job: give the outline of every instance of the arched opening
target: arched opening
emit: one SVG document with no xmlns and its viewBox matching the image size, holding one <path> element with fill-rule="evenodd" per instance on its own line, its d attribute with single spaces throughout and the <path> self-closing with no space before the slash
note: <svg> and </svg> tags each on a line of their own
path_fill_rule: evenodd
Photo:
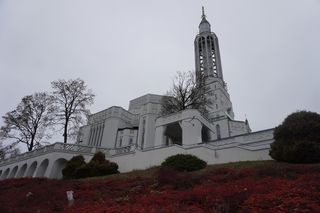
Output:
<svg viewBox="0 0 320 213">
<path fill-rule="evenodd" d="M 220 125 L 218 124 L 217 123 L 216 128 L 217 139 L 220 140 L 221 138 Z"/>
<path fill-rule="evenodd" d="M 59 158 L 61 159 L 57 159 L 53 164 L 53 165 L 50 176 L 48 177 L 52 178 L 61 179 L 62 177 L 62 169 L 65 167 L 67 160 L 63 158 Z"/>
<path fill-rule="evenodd" d="M 36 173 L 36 176 L 34 177 L 44 177 L 46 171 L 48 166 L 49 161 L 50 160 L 47 159 L 43 160 L 41 164 L 40 164 Z"/>
<path fill-rule="evenodd" d="M 201 131 L 202 142 L 205 143 L 210 141 L 210 133 L 208 127 L 207 127 L 203 125 Z"/>
<path fill-rule="evenodd" d="M 26 177 L 33 177 L 35 171 L 37 166 L 37 162 L 36 161 L 32 163 L 27 172 Z"/>
<path fill-rule="evenodd" d="M 3 174 L 2 177 L 2 179 L 6 179 L 7 178 L 10 171 L 10 168 L 7 168 Z"/>
<path fill-rule="evenodd" d="M 182 145 L 182 129 L 179 124 L 178 122 L 175 123 L 167 125 L 164 135 L 167 137 L 166 143 L 167 145 L 171 144 L 175 144 Z"/>
<path fill-rule="evenodd" d="M 25 163 L 20 169 L 18 173 L 17 174 L 16 178 L 20 178 L 24 176 L 27 168 L 27 164 Z"/>
<path fill-rule="evenodd" d="M 9 176 L 7 177 L 10 178 L 14 178 L 17 172 L 18 168 L 18 166 L 15 166 L 12 170 Z"/>
</svg>

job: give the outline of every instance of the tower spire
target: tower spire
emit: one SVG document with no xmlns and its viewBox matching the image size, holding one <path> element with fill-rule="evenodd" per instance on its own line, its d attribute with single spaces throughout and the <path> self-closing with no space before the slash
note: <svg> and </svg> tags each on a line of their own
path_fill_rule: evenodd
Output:
<svg viewBox="0 0 320 213">
<path fill-rule="evenodd" d="M 204 10 L 204 6 L 202 6 L 202 17 L 201 15 L 202 19 L 205 18 L 206 18 L 206 16 Z"/>
<path fill-rule="evenodd" d="M 204 6 L 202 6 L 202 15 L 201 17 L 202 19 L 199 26 L 199 33 L 205 32 L 209 32 L 210 34 L 211 30 L 210 27 L 210 23 L 207 21 L 206 16 L 204 9 Z"/>
</svg>

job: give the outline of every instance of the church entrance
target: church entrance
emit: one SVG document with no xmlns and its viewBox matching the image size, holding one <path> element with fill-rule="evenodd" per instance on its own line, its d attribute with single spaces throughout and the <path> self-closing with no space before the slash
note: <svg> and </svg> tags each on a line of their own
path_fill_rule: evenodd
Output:
<svg viewBox="0 0 320 213">
<path fill-rule="evenodd" d="M 178 122 L 174 123 L 173 123 L 166 126 L 166 129 L 164 134 L 167 138 L 166 143 L 166 145 L 175 144 L 182 145 L 182 129 L 179 124 Z"/>
<path fill-rule="evenodd" d="M 211 140 L 210 135 L 210 129 L 207 127 L 203 125 L 201 130 L 201 134 L 202 142 L 205 143 L 210 141 Z"/>
</svg>

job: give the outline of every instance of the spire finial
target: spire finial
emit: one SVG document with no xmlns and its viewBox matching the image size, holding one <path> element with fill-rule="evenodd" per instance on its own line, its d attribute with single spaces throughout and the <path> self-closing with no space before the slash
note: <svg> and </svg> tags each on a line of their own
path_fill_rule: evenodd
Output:
<svg viewBox="0 0 320 213">
<path fill-rule="evenodd" d="M 204 6 L 202 6 L 202 18 L 206 18 L 206 16 L 204 10 Z"/>
</svg>

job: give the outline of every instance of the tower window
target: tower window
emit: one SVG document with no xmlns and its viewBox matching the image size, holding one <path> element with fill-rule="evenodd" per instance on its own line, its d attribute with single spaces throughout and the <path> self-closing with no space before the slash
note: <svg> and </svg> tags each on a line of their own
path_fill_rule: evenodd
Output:
<svg viewBox="0 0 320 213">
<path fill-rule="evenodd" d="M 228 108 L 227 111 L 228 114 L 230 115 L 232 109 L 230 108 Z"/>
<path fill-rule="evenodd" d="M 216 131 L 218 141 L 220 139 L 221 139 L 220 125 L 218 123 L 216 126 Z"/>
<path fill-rule="evenodd" d="M 133 138 L 131 136 L 129 139 L 129 145 L 132 145 L 133 143 Z"/>
<path fill-rule="evenodd" d="M 119 147 L 122 147 L 122 137 L 120 137 L 119 142 Z"/>
</svg>

